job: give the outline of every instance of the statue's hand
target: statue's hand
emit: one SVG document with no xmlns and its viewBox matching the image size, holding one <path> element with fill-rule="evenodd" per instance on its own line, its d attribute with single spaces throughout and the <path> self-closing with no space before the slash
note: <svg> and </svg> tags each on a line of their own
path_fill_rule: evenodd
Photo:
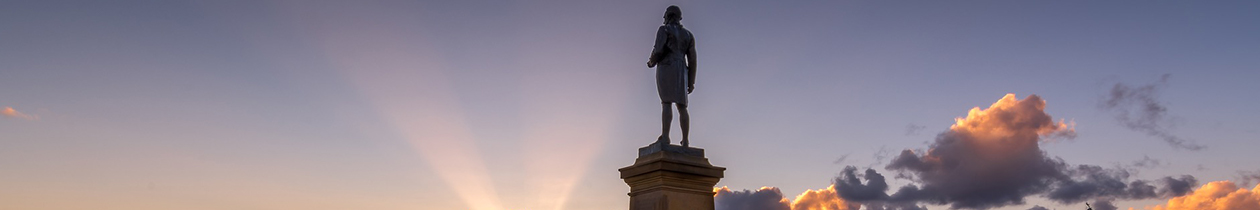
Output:
<svg viewBox="0 0 1260 210">
<path fill-rule="evenodd" d="M 652 61 L 648 61 L 647 64 L 648 67 L 651 68 L 655 67 L 656 65 L 656 63 Z"/>
<path fill-rule="evenodd" d="M 693 86 L 695 85 L 689 85 L 687 91 L 688 94 L 692 93 L 695 87 Z"/>
</svg>

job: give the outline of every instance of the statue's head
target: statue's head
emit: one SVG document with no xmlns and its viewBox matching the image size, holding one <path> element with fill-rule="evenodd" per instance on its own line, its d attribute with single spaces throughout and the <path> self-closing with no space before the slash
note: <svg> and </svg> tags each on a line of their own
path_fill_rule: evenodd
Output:
<svg viewBox="0 0 1260 210">
<path fill-rule="evenodd" d="M 672 5 L 668 7 L 667 8 L 664 17 L 666 23 L 677 22 L 679 22 L 682 18 L 682 14 L 680 8 L 676 5 Z"/>
</svg>

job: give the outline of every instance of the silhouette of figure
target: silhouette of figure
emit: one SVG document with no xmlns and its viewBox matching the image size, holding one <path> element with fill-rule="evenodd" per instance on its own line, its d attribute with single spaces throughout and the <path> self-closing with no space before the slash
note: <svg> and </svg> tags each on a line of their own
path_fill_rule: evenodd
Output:
<svg viewBox="0 0 1260 210">
<path fill-rule="evenodd" d="M 680 115 L 679 119 L 683 137 L 681 144 L 686 148 L 689 144 L 689 115 L 687 109 L 687 95 L 694 90 L 694 81 L 696 74 L 696 52 L 692 34 L 681 25 L 682 14 L 680 8 L 675 5 L 670 5 L 664 15 L 664 24 L 658 28 L 654 48 L 647 63 L 649 68 L 656 67 L 656 77 L 658 93 L 660 97 L 663 109 L 662 116 L 663 123 L 661 136 L 656 141 L 662 145 L 669 145 L 669 132 L 672 116 L 671 103 L 676 105 Z"/>
<path fill-rule="evenodd" d="M 1092 210 L 1092 206 L 1090 206 L 1087 202 L 1085 203 L 1087 206 L 1087 210 Z"/>
</svg>

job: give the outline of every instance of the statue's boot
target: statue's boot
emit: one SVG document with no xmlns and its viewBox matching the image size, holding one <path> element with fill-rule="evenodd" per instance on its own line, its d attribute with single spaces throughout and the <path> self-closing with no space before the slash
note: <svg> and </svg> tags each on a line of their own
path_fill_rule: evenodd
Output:
<svg viewBox="0 0 1260 210">
<path fill-rule="evenodd" d="M 663 135 L 661 136 L 659 136 L 657 140 L 657 144 L 663 148 L 667 145 L 669 145 L 670 141 L 668 137 Z"/>
</svg>

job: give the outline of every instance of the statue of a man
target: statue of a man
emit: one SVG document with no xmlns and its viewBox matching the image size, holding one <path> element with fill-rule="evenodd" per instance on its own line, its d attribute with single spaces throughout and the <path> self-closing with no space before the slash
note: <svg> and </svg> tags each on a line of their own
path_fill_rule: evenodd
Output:
<svg viewBox="0 0 1260 210">
<path fill-rule="evenodd" d="M 679 120 L 683 138 L 681 144 L 685 147 L 689 146 L 688 136 L 689 130 L 689 115 L 687 109 L 687 95 L 694 90 L 694 81 L 696 74 L 696 53 L 693 35 L 681 25 L 682 14 L 680 8 L 675 5 L 670 5 L 664 15 L 664 24 L 659 27 L 656 35 L 655 46 L 647 63 L 649 68 L 656 67 L 656 77 L 658 93 L 663 107 L 662 118 L 662 133 L 657 142 L 661 145 L 669 144 L 669 133 L 672 116 L 671 103 L 677 106 L 680 116 Z"/>
</svg>

